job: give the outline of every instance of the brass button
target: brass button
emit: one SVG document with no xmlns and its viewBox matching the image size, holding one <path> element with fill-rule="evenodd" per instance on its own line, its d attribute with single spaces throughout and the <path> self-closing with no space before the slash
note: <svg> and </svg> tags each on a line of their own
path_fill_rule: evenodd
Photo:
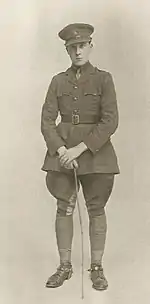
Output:
<svg viewBox="0 0 150 304">
<path fill-rule="evenodd" d="M 75 97 L 72 99 L 76 100 L 79 98 Z"/>
<path fill-rule="evenodd" d="M 79 114 L 79 109 L 74 109 L 73 112 L 73 114 Z"/>
<path fill-rule="evenodd" d="M 75 86 L 74 85 L 74 89 L 77 89 L 79 87 Z"/>
</svg>

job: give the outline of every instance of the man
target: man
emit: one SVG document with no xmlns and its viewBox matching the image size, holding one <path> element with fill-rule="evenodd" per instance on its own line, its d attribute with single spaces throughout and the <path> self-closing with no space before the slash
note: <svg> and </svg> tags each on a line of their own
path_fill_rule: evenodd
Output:
<svg viewBox="0 0 150 304">
<path fill-rule="evenodd" d="M 91 36 L 94 30 L 93 26 L 81 23 L 69 25 L 59 32 L 59 37 L 65 41 L 65 46 L 72 63 L 71 67 L 65 71 L 53 77 L 47 93 L 46 99 L 42 109 L 41 130 L 48 148 L 44 164 L 42 170 L 47 171 L 46 182 L 49 191 L 57 200 L 56 227 L 56 234 L 58 249 L 60 257 L 60 264 L 55 273 L 47 281 L 46 286 L 52 288 L 57 287 L 62 285 L 64 281 L 70 278 L 73 272 L 71 261 L 71 250 L 73 235 L 73 214 L 76 202 L 75 179 L 74 181 L 73 169 L 75 166 L 77 172 L 78 182 L 82 187 L 89 217 L 89 232 L 91 252 L 90 276 L 93 284 L 92 287 L 98 290 L 103 290 L 107 288 L 108 284 L 103 272 L 102 263 L 102 258 L 104 251 L 107 227 L 105 211 L 105 207 L 111 193 L 114 182 L 114 175 L 119 173 L 116 155 L 111 142 L 111 136 L 115 131 L 118 125 L 118 114 L 115 90 L 112 78 L 110 73 L 98 69 L 89 62 L 89 57 L 93 46 Z M 59 112 L 62 121 L 56 126 L 56 120 Z"/>
</svg>

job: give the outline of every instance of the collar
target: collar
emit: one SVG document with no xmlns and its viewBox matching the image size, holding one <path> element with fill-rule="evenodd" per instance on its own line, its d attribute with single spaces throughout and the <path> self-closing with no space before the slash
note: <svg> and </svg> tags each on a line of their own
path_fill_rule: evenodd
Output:
<svg viewBox="0 0 150 304">
<path fill-rule="evenodd" d="M 88 74 L 94 74 L 95 72 L 95 68 L 88 60 L 85 64 L 79 67 L 72 64 L 71 67 L 68 68 L 65 73 L 67 75 L 73 75 L 73 77 L 76 73 L 78 69 L 80 69 L 81 75 Z"/>
<path fill-rule="evenodd" d="M 88 61 L 89 62 L 87 62 L 83 65 L 79 67 L 80 66 L 76 66 L 72 64 L 73 65 L 69 68 L 76 73 L 79 68 L 82 75 L 83 74 L 86 72 L 93 72 L 94 68 L 92 64 Z"/>
<path fill-rule="evenodd" d="M 87 81 L 89 77 L 89 75 L 94 74 L 95 74 L 95 68 L 89 61 L 84 64 L 84 65 L 80 67 L 81 73 L 81 75 L 78 81 L 78 83 L 82 83 Z M 76 75 L 77 70 L 79 67 L 73 65 L 67 69 L 65 73 L 65 75 L 66 75 L 69 82 L 75 83 L 77 82 Z"/>
</svg>

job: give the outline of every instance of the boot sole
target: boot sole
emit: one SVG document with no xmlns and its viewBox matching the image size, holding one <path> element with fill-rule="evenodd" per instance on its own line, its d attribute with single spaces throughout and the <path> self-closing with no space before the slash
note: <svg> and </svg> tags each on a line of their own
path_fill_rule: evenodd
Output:
<svg viewBox="0 0 150 304">
<path fill-rule="evenodd" d="M 97 286 L 96 287 L 93 283 L 92 287 L 96 290 L 102 291 L 107 290 L 108 286 L 108 285 L 104 287 L 101 287 L 101 288 Z"/>
</svg>

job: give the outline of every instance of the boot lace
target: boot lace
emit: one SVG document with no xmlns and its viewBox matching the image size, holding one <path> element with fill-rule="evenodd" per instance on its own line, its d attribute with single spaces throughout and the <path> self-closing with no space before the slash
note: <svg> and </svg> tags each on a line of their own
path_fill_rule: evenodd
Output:
<svg viewBox="0 0 150 304">
<path fill-rule="evenodd" d="M 68 267 L 60 265 L 57 269 L 56 273 L 54 275 L 56 280 L 59 281 L 59 280 L 63 275 L 65 272 L 69 272 L 71 268 L 72 267 Z"/>
</svg>

